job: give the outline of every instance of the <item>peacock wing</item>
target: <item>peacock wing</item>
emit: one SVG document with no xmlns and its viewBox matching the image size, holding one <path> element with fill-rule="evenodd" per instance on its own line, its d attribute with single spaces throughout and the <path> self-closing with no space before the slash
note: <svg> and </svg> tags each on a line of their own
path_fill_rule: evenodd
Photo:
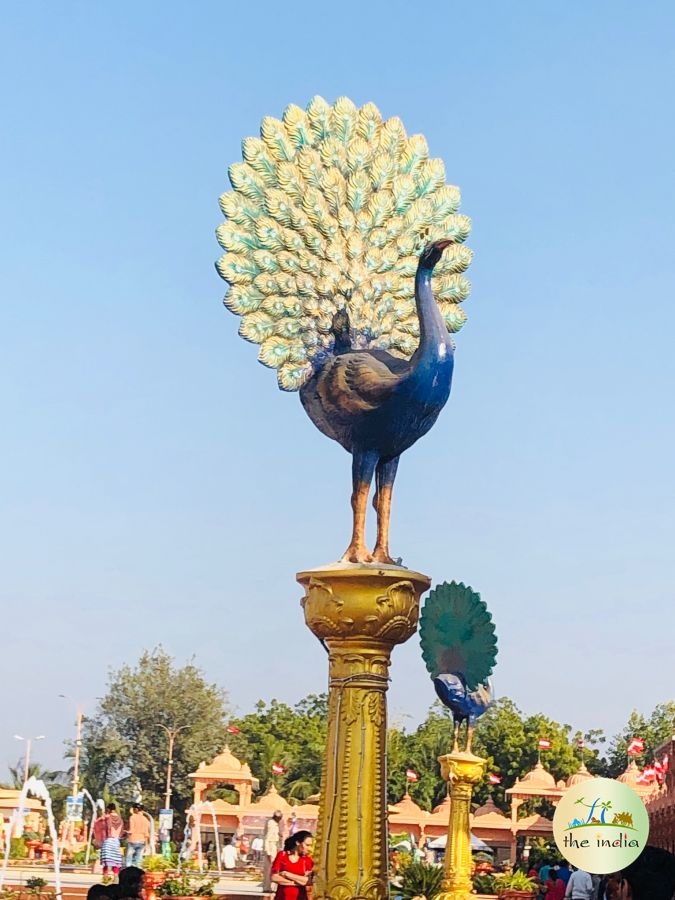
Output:
<svg viewBox="0 0 675 900">
<path fill-rule="evenodd" d="M 351 324 L 350 343 L 354 349 L 382 349 L 409 360 L 420 340 L 414 301 L 414 276 L 420 251 L 428 241 L 447 239 L 451 241 L 436 269 L 435 295 L 450 331 L 458 331 L 466 318 L 459 305 L 468 294 L 470 285 L 463 275 L 473 256 L 463 243 L 470 230 L 470 219 L 458 213 L 460 197 L 457 187 L 446 185 L 443 161 L 431 158 L 423 135 L 408 136 L 399 118 L 384 119 L 372 102 L 358 108 L 347 98 L 339 98 L 333 106 L 316 96 L 305 109 L 290 104 L 280 120 L 267 116 L 261 123 L 260 138 L 248 137 L 242 143 L 243 161 L 230 166 L 229 177 L 233 190 L 222 195 L 219 203 L 227 220 L 217 228 L 217 238 L 226 252 L 216 267 L 229 286 L 224 305 L 241 318 L 239 335 L 260 346 L 259 361 L 277 370 L 279 386 L 285 390 L 299 390 L 335 353 L 334 314 L 346 309 Z"/>
<path fill-rule="evenodd" d="M 381 406 L 387 399 L 393 395 L 410 370 L 409 363 L 391 358 L 390 364 L 369 352 L 351 352 L 336 356 L 324 369 L 317 379 L 316 389 L 324 409 L 339 421 L 343 416 L 349 421 L 354 415 L 368 412 Z"/>
<path fill-rule="evenodd" d="M 461 673 L 465 680 L 468 691 L 478 690 L 495 668 L 497 652 L 497 639 L 492 618 L 479 594 L 463 584 L 454 582 L 437 585 L 430 593 L 425 601 L 420 620 L 420 638 L 423 659 L 432 678 L 444 673 Z"/>
</svg>

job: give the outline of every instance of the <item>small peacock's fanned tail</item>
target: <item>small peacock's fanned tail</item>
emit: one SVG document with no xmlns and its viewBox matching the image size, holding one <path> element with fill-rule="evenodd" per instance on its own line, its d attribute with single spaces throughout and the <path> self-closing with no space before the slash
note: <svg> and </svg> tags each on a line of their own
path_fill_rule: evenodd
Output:
<svg viewBox="0 0 675 900">
<path fill-rule="evenodd" d="M 495 627 L 486 605 L 477 592 L 462 583 L 452 582 L 435 586 L 425 600 L 420 619 L 419 633 L 423 659 L 432 678 L 441 674 L 462 673 L 469 691 L 477 689 L 493 672 L 497 655 L 497 640 Z"/>
<path fill-rule="evenodd" d="M 414 277 L 421 248 L 430 241 L 448 239 L 452 242 L 437 265 L 434 292 L 450 332 L 458 332 L 466 318 L 459 305 L 469 293 L 469 282 L 462 276 L 473 256 L 463 243 L 470 231 L 470 219 L 457 213 L 460 201 L 459 189 L 446 184 L 443 161 L 429 158 L 426 140 L 421 134 L 408 137 L 397 116 L 385 121 L 372 102 L 360 108 L 343 96 L 332 107 L 321 97 L 313 97 L 306 110 L 290 104 L 281 119 L 263 118 L 260 138 L 246 138 L 242 144 L 243 161 L 230 166 L 229 177 L 233 190 L 222 195 L 219 205 L 228 220 L 217 228 L 217 239 L 226 252 L 217 263 L 218 272 L 230 286 L 224 302 L 228 309 L 241 317 L 240 336 L 260 346 L 259 361 L 278 371 L 279 386 L 287 391 L 299 390 L 334 350 L 333 319 L 340 310 L 347 310 L 354 349 L 380 348 L 409 359 L 419 343 L 419 326 L 414 303 Z"/>
</svg>

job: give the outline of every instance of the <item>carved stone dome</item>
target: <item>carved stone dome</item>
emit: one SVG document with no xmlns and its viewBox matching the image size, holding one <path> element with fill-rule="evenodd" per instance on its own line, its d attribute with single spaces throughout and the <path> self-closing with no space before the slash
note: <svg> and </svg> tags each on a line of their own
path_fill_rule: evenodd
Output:
<svg viewBox="0 0 675 900">
<path fill-rule="evenodd" d="M 568 778 L 565 785 L 569 788 L 575 785 L 595 777 L 588 770 L 584 763 L 582 763 L 579 769 Z"/>
<path fill-rule="evenodd" d="M 520 784 L 526 784 L 532 787 L 539 786 L 551 789 L 556 789 L 556 783 L 554 778 L 543 766 L 541 762 L 537 762 L 534 768 L 520 779 Z"/>
<path fill-rule="evenodd" d="M 642 786 L 638 784 L 638 778 L 640 774 L 640 771 L 634 759 L 631 759 L 625 771 L 616 778 L 616 780 L 625 784 L 634 789 L 640 789 Z"/>
</svg>

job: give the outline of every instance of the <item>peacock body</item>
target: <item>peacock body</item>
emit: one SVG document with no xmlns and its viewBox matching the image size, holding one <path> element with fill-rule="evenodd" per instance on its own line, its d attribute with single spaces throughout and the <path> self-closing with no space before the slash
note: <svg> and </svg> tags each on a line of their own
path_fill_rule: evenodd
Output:
<svg viewBox="0 0 675 900">
<path fill-rule="evenodd" d="M 388 549 L 390 495 L 400 454 L 431 428 L 450 393 L 454 349 L 450 337 L 466 320 L 460 305 L 470 290 L 464 274 L 473 254 L 462 244 L 470 230 L 469 218 L 459 213 L 459 189 L 446 184 L 442 160 L 431 158 L 423 135 L 408 136 L 399 118 L 384 119 L 372 102 L 358 109 L 347 97 L 331 105 L 316 96 L 305 109 L 290 104 L 280 120 L 269 117 L 262 120 L 260 137 L 243 140 L 243 161 L 229 167 L 232 191 L 221 195 L 221 207 L 228 220 L 217 229 L 218 240 L 226 252 L 216 267 L 230 287 L 224 301 L 227 308 L 241 317 L 239 335 L 260 346 L 258 360 L 275 370 L 282 390 L 299 391 L 304 408 L 317 427 L 352 453 L 354 529 L 346 560 L 391 562 Z M 373 475 L 377 480 L 378 539 L 373 555 L 364 546 L 365 505 Z M 431 292 L 431 273 L 435 270 L 435 297 Z"/>
<path fill-rule="evenodd" d="M 454 751 L 458 749 L 459 730 L 463 722 L 468 722 L 466 751 L 470 752 L 473 729 L 477 718 L 485 712 L 494 701 L 489 678 L 494 669 L 497 653 L 497 638 L 492 618 L 479 594 L 463 584 L 454 582 L 437 585 L 430 593 L 425 601 L 420 620 L 420 638 L 423 659 L 432 678 L 437 695 L 443 704 L 452 711 L 455 728 Z"/>
</svg>

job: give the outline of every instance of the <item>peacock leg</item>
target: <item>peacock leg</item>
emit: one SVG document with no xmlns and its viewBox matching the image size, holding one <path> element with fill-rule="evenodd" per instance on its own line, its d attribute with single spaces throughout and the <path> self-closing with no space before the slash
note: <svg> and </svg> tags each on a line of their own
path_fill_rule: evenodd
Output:
<svg viewBox="0 0 675 900">
<path fill-rule="evenodd" d="M 373 558 L 367 549 L 365 542 L 365 525 L 368 495 L 378 458 L 377 454 L 370 452 L 361 453 L 353 452 L 352 475 L 353 488 L 351 502 L 353 513 L 353 529 L 351 542 L 341 559 L 345 562 L 371 562 Z"/>
<path fill-rule="evenodd" d="M 470 754 L 471 748 L 473 736 L 475 728 L 475 724 L 467 724 L 467 739 L 465 751 Z"/>
<path fill-rule="evenodd" d="M 459 752 L 458 740 L 461 721 L 460 719 L 455 719 L 454 724 L 454 737 L 453 748 L 452 752 L 455 753 Z"/>
<path fill-rule="evenodd" d="M 392 493 L 399 457 L 393 459 L 386 462 L 380 461 L 377 466 L 376 473 L 376 492 L 374 498 L 374 504 L 377 514 L 377 537 L 372 560 L 383 563 L 394 564 L 389 552 L 389 531 Z"/>
</svg>

